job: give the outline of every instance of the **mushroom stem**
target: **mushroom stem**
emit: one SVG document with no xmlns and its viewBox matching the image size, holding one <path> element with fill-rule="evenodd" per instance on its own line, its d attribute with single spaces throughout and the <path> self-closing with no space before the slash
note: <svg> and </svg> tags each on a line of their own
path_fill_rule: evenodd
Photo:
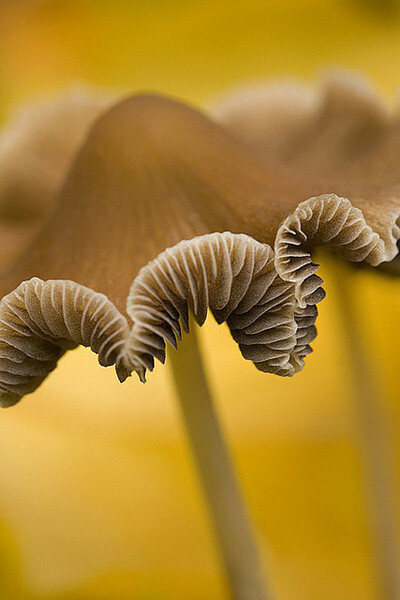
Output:
<svg viewBox="0 0 400 600">
<path fill-rule="evenodd" d="M 382 600 L 397 600 L 400 596 L 400 559 L 397 518 L 393 443 L 390 428 L 383 407 L 383 401 L 370 359 L 363 343 L 363 337 L 352 291 L 354 287 L 354 275 L 345 264 L 334 266 L 335 280 L 335 289 L 340 307 L 343 328 L 346 339 L 353 380 L 354 394 L 354 410 L 362 460 L 371 532 L 371 541 L 377 573 L 377 580 L 379 596 Z"/>
<path fill-rule="evenodd" d="M 249 518 L 220 427 L 204 371 L 196 334 L 196 327 L 193 322 L 190 335 L 184 335 L 177 351 L 171 351 L 169 358 L 171 363 L 174 380 L 186 428 L 214 526 L 232 596 L 236 600 L 270 600 L 272 596 L 266 593 L 259 554 Z"/>
</svg>

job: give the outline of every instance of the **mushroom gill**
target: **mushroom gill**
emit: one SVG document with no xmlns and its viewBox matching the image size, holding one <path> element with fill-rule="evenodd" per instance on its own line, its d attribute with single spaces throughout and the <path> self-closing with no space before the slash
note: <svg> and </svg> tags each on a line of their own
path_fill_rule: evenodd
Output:
<svg viewBox="0 0 400 600">
<path fill-rule="evenodd" d="M 66 351 L 79 345 L 88 346 L 99 355 L 99 363 L 103 366 L 118 365 L 119 351 L 128 335 L 128 328 L 126 320 L 105 296 L 74 282 L 49 280 L 45 282 L 35 277 L 30 280 L 23 282 L 12 292 L 3 298 L 0 305 L 0 405 L 4 407 L 13 405 L 24 395 L 34 391 L 57 365 L 57 361 Z"/>
<path fill-rule="evenodd" d="M 296 297 L 300 306 L 312 305 L 322 300 L 325 295 L 322 285 L 322 279 L 315 273 L 319 266 L 312 262 L 310 248 L 319 245 L 328 245 L 344 258 L 352 262 L 365 262 L 373 266 L 379 265 L 383 260 L 389 260 L 398 253 L 394 240 L 400 238 L 400 228 L 395 224 L 390 235 L 385 235 L 386 241 L 366 221 L 362 211 L 354 206 L 348 199 L 339 197 L 334 194 L 325 194 L 301 202 L 292 214 L 288 216 L 278 230 L 275 245 L 277 271 L 284 280 L 293 282 L 296 286 Z"/>
<path fill-rule="evenodd" d="M 259 370 L 284 375 L 292 375 L 298 368 L 314 335 L 313 319 L 307 323 L 307 333 L 298 339 L 292 286 L 282 281 L 275 271 L 272 251 L 268 245 L 261 244 L 249 236 L 228 233 L 215 233 L 184 241 L 167 250 L 141 270 L 132 285 L 127 304 L 127 311 L 133 322 L 129 347 L 132 353 L 131 362 L 136 364 L 135 370 L 144 375 L 145 368 L 152 370 L 155 356 L 163 363 L 165 359 L 164 339 L 174 345 L 181 335 L 180 322 L 188 330 L 188 307 L 199 325 L 203 325 L 209 308 L 218 323 L 226 322 L 244 357 L 252 361 Z"/>
<path fill-rule="evenodd" d="M 248 236 L 228 233 L 206 235 L 182 242 L 162 253 L 142 269 L 133 281 L 127 302 L 127 311 L 131 324 L 106 296 L 72 281 L 54 280 L 43 281 L 36 277 L 22 283 L 15 290 L 4 297 L 0 305 L 0 402 L 2 406 L 13 405 L 22 396 L 35 390 L 55 367 L 64 352 L 79 345 L 88 346 L 99 356 L 101 366 L 114 365 L 121 382 L 135 370 L 144 382 L 146 369 L 153 370 L 155 358 L 164 363 L 166 341 L 174 346 L 181 337 L 181 326 L 188 332 L 190 308 L 198 325 L 204 324 L 209 308 L 219 324 L 226 321 L 245 358 L 253 361 L 258 370 L 284 375 L 291 375 L 302 366 L 303 358 L 310 350 L 309 343 L 315 336 L 314 322 L 317 312 L 297 311 L 293 299 L 293 286 L 285 282 L 276 274 L 272 249 Z"/>
</svg>

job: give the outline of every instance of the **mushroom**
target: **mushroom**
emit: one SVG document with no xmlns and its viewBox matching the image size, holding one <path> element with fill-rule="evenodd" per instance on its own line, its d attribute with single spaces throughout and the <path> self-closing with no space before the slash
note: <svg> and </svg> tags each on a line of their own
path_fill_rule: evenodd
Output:
<svg viewBox="0 0 400 600">
<path fill-rule="evenodd" d="M 59 193 L 54 210 L 27 251 L 0 280 L 0 292 L 4 296 L 0 306 L 0 403 L 9 407 L 40 385 L 65 351 L 80 344 L 93 348 L 103 366 L 114 365 L 121 382 L 135 371 L 144 382 L 147 370 L 152 371 L 155 359 L 164 362 L 166 341 L 174 347 L 181 336 L 181 329 L 189 330 L 189 313 L 202 325 L 210 308 L 218 322 L 226 321 L 245 359 L 252 360 L 259 370 L 289 377 L 302 368 L 315 334 L 316 304 L 324 295 L 309 252 L 314 243 L 331 243 L 347 258 L 377 263 L 394 257 L 400 230 L 396 225 L 400 203 L 394 200 L 379 220 L 371 209 L 372 196 L 355 196 L 355 203 L 327 191 L 326 181 L 305 170 L 268 160 L 253 147 L 197 111 L 172 99 L 144 94 L 124 100 L 99 116 L 78 153 Z M 212 512 L 233 595 L 236 599 L 266 598 L 254 540 L 213 409 L 193 335 L 192 344 L 171 355 L 181 405 Z"/>
<path fill-rule="evenodd" d="M 311 261 L 310 251 L 315 245 L 330 244 L 349 260 L 369 264 L 394 275 L 400 274 L 399 243 L 399 220 L 400 177 L 398 172 L 399 142 L 399 112 L 390 110 L 368 83 L 351 74 L 329 74 L 316 89 L 296 82 L 287 82 L 246 86 L 222 98 L 213 110 L 213 114 L 233 133 L 251 146 L 268 165 L 275 164 L 296 173 L 300 169 L 315 181 L 324 181 L 325 190 L 336 193 L 305 200 L 287 217 L 278 230 L 275 242 L 277 270 L 283 279 L 295 283 L 298 303 L 304 303 L 308 285 L 317 286 L 321 282 L 314 273 L 317 267 Z M 374 377 L 372 364 L 362 342 L 362 331 L 354 301 L 353 270 L 336 260 L 334 271 L 335 292 L 339 301 L 355 387 L 355 414 L 363 459 L 375 559 L 382 598 L 400 598 L 399 549 L 396 521 L 397 503 L 394 487 L 394 455 L 389 428 L 380 401 L 379 385 Z"/>
<path fill-rule="evenodd" d="M 288 188 L 280 192 L 289 204 L 297 184 L 274 170 L 268 172 L 262 163 L 248 154 L 247 148 L 202 114 L 176 101 L 154 96 L 137 96 L 119 103 L 97 120 L 74 162 L 51 215 L 30 247 L 0 281 L 4 325 L 9 321 L 16 305 L 21 306 L 18 313 L 33 333 L 59 342 L 70 337 L 69 343 L 91 345 L 98 353 L 101 364 L 115 364 L 118 376 L 122 381 L 134 370 L 143 381 L 147 370 L 152 370 L 155 358 L 164 361 L 165 340 L 172 343 L 180 334 L 179 320 L 186 328 L 188 305 L 200 324 L 204 321 L 209 306 L 219 321 L 227 321 L 245 357 L 252 360 L 259 369 L 289 376 L 302 368 L 304 356 L 310 351 L 308 343 L 314 336 L 315 306 L 299 307 L 294 295 L 294 286 L 281 280 L 275 273 L 273 252 L 268 245 L 274 238 L 273 221 L 282 219 L 287 210 L 271 201 L 282 183 Z M 66 316 L 67 306 L 73 298 L 73 312 L 80 319 L 91 291 L 104 294 L 104 306 L 97 308 L 98 296 L 84 313 L 85 323 L 75 332 L 71 324 L 63 331 L 51 328 Z M 3 404 L 12 403 L 41 384 L 33 372 L 25 382 L 0 382 Z M 259 282 L 253 299 L 259 310 L 253 317 L 233 317 L 236 301 L 239 311 L 249 310 L 248 289 L 254 280 Z M 117 347 L 104 353 L 105 345 L 95 346 L 105 324 Z M 283 312 L 278 324 L 282 331 L 266 334 L 271 318 L 264 315 L 266 311 Z M 42 314 L 33 316 L 47 330 L 39 333 L 30 319 L 35 301 Z M 97 326 L 93 334 L 87 322 L 93 313 Z M 267 291 L 272 277 L 274 281 L 271 308 Z M 265 268 L 269 278 L 260 281 Z M 127 316 L 133 323 L 133 329 L 128 324 Z M 83 335 L 86 324 L 90 329 Z"/>
</svg>

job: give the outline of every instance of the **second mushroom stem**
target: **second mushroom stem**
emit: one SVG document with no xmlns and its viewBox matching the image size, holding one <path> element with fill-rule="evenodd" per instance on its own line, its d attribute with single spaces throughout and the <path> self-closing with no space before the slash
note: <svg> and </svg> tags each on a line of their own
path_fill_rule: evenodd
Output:
<svg viewBox="0 0 400 600">
<path fill-rule="evenodd" d="M 260 563 L 259 554 L 249 518 L 235 475 L 232 463 L 221 431 L 204 371 L 196 334 L 196 326 L 192 323 L 190 335 L 184 335 L 178 350 L 170 352 L 169 359 L 171 363 L 178 398 L 180 403 L 184 421 L 205 494 L 207 498 L 217 540 L 224 563 L 232 597 L 236 600 L 271 600 L 272 596 L 267 593 Z"/>
<path fill-rule="evenodd" d="M 354 287 L 354 274 L 346 264 L 336 264 L 334 269 L 335 279 L 335 286 L 345 333 L 354 386 L 354 411 L 359 440 L 371 532 L 371 538 L 376 568 L 379 599 L 384 600 L 398 600 L 400 596 L 400 556 L 398 535 L 395 481 L 394 454 L 390 428 L 382 404 L 383 399 L 363 341 L 358 312 L 352 292 Z"/>
</svg>

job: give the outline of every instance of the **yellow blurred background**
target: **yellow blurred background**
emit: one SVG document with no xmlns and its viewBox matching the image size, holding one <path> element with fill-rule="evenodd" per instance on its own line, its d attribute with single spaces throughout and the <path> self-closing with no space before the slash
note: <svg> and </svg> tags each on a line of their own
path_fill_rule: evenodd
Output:
<svg viewBox="0 0 400 600">
<path fill-rule="evenodd" d="M 145 387 L 133 379 L 120 386 L 112 370 L 101 369 L 88 349 L 70 352 L 41 388 L 16 407 L 0 413 L 0 600 L 205 600 L 222 600 L 226 595 L 206 511 L 182 427 L 168 368 L 157 367 Z M 0 115 L 4 121 L 19 104 L 80 82 L 126 91 L 154 90 L 172 94 L 204 107 L 229 88 L 250 80 L 296 76 L 310 81 L 328 67 L 343 67 L 363 72 L 393 104 L 400 77 L 400 13 L 397 2 L 329 0 L 324 1 L 234 0 L 51 0 L 34 1 L 0 0 Z M 203 351 L 218 407 L 261 543 L 264 562 L 277 600 L 376 600 L 378 595 L 362 476 L 350 363 L 332 275 L 335 263 L 325 262 L 322 271 L 329 297 L 320 305 L 319 334 L 304 371 L 290 380 L 262 374 L 243 360 L 224 326 L 219 327 L 210 319 L 200 333 Z M 353 271 L 353 291 L 369 352 L 382 392 L 382 406 L 394 436 L 397 474 L 399 470 L 400 415 L 398 365 L 400 330 L 400 284 L 377 273 Z"/>
</svg>

